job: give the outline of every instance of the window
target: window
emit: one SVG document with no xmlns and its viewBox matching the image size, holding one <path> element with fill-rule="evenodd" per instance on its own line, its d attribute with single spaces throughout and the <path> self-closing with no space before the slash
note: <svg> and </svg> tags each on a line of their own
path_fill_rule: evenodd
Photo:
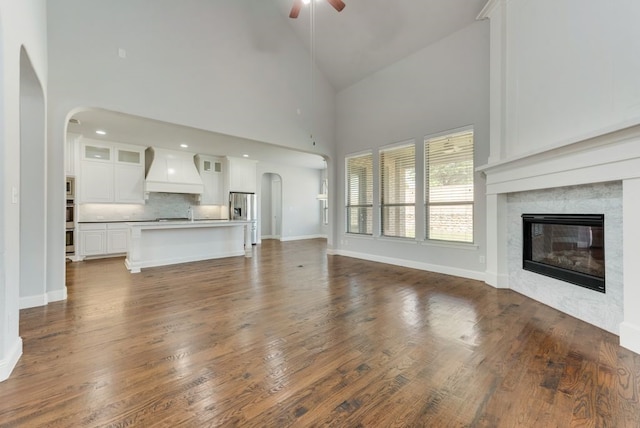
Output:
<svg viewBox="0 0 640 428">
<path fill-rule="evenodd" d="M 434 138 L 425 138 L 425 190 L 427 239 L 463 242 L 473 242 L 474 169 L 473 156 L 474 150 L 472 130 Z"/>
<path fill-rule="evenodd" d="M 371 153 L 360 155 L 346 158 L 346 181 L 347 185 L 346 194 L 347 200 L 346 204 L 347 216 L 347 232 L 350 233 L 371 235 L 373 230 L 373 222 L 372 218 L 373 208 L 373 157 Z"/>
<path fill-rule="evenodd" d="M 397 237 L 415 238 L 415 147 L 413 143 L 409 145 L 396 146 L 392 148 L 381 150 L 380 155 L 381 185 L 381 213 L 382 235 L 386 236 Z"/>
</svg>

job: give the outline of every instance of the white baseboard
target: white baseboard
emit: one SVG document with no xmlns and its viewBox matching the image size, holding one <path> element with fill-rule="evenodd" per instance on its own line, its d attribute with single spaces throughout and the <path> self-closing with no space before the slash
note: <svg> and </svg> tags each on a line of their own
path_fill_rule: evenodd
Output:
<svg viewBox="0 0 640 428">
<path fill-rule="evenodd" d="M 298 236 L 282 237 L 279 239 L 283 242 L 287 241 L 304 240 L 321 238 L 325 238 L 326 240 L 327 236 L 325 235 L 317 234 L 315 235 L 306 235 Z"/>
<path fill-rule="evenodd" d="M 499 274 L 492 272 L 487 271 L 485 274 L 485 281 L 487 284 L 499 289 L 509 289 L 509 279 L 508 275 L 504 274 Z"/>
<path fill-rule="evenodd" d="M 640 355 L 640 326 L 626 321 L 625 321 L 620 324 L 620 329 L 619 327 L 620 334 L 619 338 L 621 346 L 630 350 Z"/>
<path fill-rule="evenodd" d="M 48 302 L 46 293 L 41 295 L 22 297 L 20 297 L 19 302 L 19 309 L 25 309 L 34 307 L 45 306 Z"/>
<path fill-rule="evenodd" d="M 485 273 L 447 266 L 437 265 L 426 263 L 407 260 L 356 252 L 340 250 L 335 250 L 333 254 L 361 259 L 394 265 L 426 271 L 439 273 L 477 280 L 481 281 L 485 281 Z"/>
<path fill-rule="evenodd" d="M 63 301 L 67 299 L 67 290 L 66 285 L 63 289 L 59 290 L 51 291 L 47 293 L 48 302 L 50 302 Z"/>
<path fill-rule="evenodd" d="M 19 309 L 24 309 L 42 306 L 46 306 L 49 302 L 62 301 L 67 299 L 67 290 L 66 285 L 62 290 L 58 290 L 49 292 L 45 294 L 32 296 L 20 297 L 19 302 Z"/>
<path fill-rule="evenodd" d="M 9 353 L 8 351 L 4 358 L 0 359 L 0 382 L 8 379 L 19 360 L 22 354 L 22 339 L 18 336 L 13 345 L 9 349 Z"/>
</svg>

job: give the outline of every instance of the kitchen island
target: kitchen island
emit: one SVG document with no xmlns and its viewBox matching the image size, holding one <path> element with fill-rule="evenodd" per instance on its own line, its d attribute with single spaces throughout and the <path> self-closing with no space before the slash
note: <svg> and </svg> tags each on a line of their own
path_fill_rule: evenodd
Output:
<svg viewBox="0 0 640 428">
<path fill-rule="evenodd" d="M 252 257 L 251 232 L 251 221 L 221 220 L 201 220 L 191 221 L 184 221 L 166 221 L 134 222 L 128 223 L 129 229 L 129 245 L 125 265 L 131 273 L 139 273 L 144 268 L 226 257 L 239 256 Z"/>
</svg>

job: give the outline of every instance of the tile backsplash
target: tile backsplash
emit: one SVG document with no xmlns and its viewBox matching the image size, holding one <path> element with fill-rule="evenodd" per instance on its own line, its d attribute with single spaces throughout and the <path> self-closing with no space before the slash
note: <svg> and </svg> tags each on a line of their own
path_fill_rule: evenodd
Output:
<svg viewBox="0 0 640 428">
<path fill-rule="evenodd" d="M 195 219 L 203 218 L 220 219 L 228 218 L 228 211 L 226 206 L 208 205 L 199 206 L 196 195 L 169 193 L 150 193 L 145 205 L 131 204 L 78 204 L 78 222 L 110 221 L 131 221 L 154 220 L 158 218 L 187 218 L 189 206 L 193 209 Z"/>
</svg>

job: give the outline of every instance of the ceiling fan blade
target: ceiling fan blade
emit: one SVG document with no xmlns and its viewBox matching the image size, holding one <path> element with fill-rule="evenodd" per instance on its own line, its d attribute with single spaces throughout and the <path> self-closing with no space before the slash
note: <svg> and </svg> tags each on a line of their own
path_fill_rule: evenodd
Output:
<svg viewBox="0 0 640 428">
<path fill-rule="evenodd" d="M 343 10 L 345 6 L 345 3 L 341 0 L 327 0 L 328 4 L 329 3 L 339 12 Z"/>
<path fill-rule="evenodd" d="M 289 17 L 294 19 L 298 17 L 300 11 L 303 5 L 302 0 L 294 0 L 293 4 Z"/>
</svg>

